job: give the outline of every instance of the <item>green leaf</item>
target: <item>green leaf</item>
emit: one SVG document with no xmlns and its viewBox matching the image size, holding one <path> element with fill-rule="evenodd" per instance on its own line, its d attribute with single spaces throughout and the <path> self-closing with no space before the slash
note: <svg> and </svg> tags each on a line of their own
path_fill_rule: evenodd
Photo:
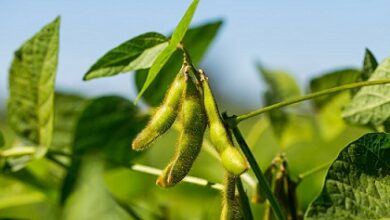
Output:
<svg viewBox="0 0 390 220">
<path fill-rule="evenodd" d="M 96 155 L 90 154 L 84 156 L 82 160 L 75 190 L 71 195 L 66 203 L 63 219 L 82 219 L 86 220 L 91 219 L 91 220 L 108 219 L 132 219 L 127 213 L 127 212 L 120 207 L 110 195 L 105 186 L 103 177 L 104 167 L 104 161 Z"/>
<path fill-rule="evenodd" d="M 8 106 L 9 123 L 16 133 L 36 144 L 46 147 L 51 143 L 53 127 L 54 109 L 54 85 L 58 59 L 59 33 L 60 18 L 58 16 L 55 20 L 47 25 L 19 48 L 15 53 L 13 61 L 10 69 L 9 80 L 9 86 L 10 96 Z"/>
<path fill-rule="evenodd" d="M 129 40 L 125 42 L 113 49 L 109 51 L 98 60 L 87 72 L 84 76 L 83 80 L 88 80 L 96 78 L 103 77 L 113 76 L 118 74 L 140 69 L 145 69 L 150 67 L 155 60 L 158 55 L 168 46 L 167 38 L 163 35 L 158 33 L 152 32 L 148 32 L 150 33 L 145 33 Z"/>
<path fill-rule="evenodd" d="M 63 93 L 55 93 L 55 105 L 54 128 L 53 138 L 51 148 L 54 149 L 66 151 L 71 151 L 73 140 L 74 130 L 76 126 L 79 117 L 82 112 L 86 106 L 89 101 L 81 96 Z"/>
<path fill-rule="evenodd" d="M 271 104 L 279 102 L 287 99 L 296 97 L 301 95 L 300 89 L 294 78 L 288 73 L 283 71 L 272 70 L 266 69 L 263 65 L 259 64 L 257 66 L 259 72 L 268 86 L 267 93 L 267 97 L 266 104 Z"/>
<path fill-rule="evenodd" d="M 378 85 L 366 87 L 362 88 L 353 98 L 351 102 L 346 106 L 342 113 L 343 118 L 350 123 L 354 124 L 365 125 L 371 125 L 375 126 L 382 125 L 390 116 L 390 85 L 386 84 L 384 85 Z M 369 80 L 373 80 L 390 79 L 390 59 L 386 59 L 383 63 L 378 66 L 375 71 L 371 76 Z"/>
<path fill-rule="evenodd" d="M 5 144 L 3 133 L 0 131 L 0 147 L 3 147 Z"/>
<path fill-rule="evenodd" d="M 115 96 L 108 96 L 106 97 L 101 97 L 91 100 L 86 106 L 79 117 L 74 130 L 73 139 L 73 154 L 78 156 L 73 158 L 70 168 L 66 177 L 63 183 L 62 190 L 61 201 L 64 202 L 73 189 L 81 162 L 82 155 L 95 152 L 100 152 L 104 157 L 104 159 L 116 164 L 127 165 L 131 162 L 131 160 L 141 154 L 131 150 L 131 143 L 136 134 L 143 128 L 147 121 L 146 116 L 140 116 L 139 110 L 129 101 L 123 98 Z"/>
<path fill-rule="evenodd" d="M 143 94 L 153 81 L 160 72 L 160 71 L 175 51 L 177 46 L 182 40 L 189 26 L 198 4 L 199 0 L 194 0 L 188 8 L 184 15 L 175 29 L 170 39 L 169 44 L 159 55 L 154 62 L 149 71 L 145 82 L 135 101 L 136 103 L 140 99 Z"/>
<path fill-rule="evenodd" d="M 330 72 L 324 74 L 311 80 L 310 84 L 310 88 L 311 92 L 318 92 L 327 89 L 339 86 L 350 83 L 356 82 L 359 78 L 361 74 L 360 70 L 354 69 L 349 68 L 347 69 L 343 69 Z M 339 93 L 333 94 L 317 98 L 313 100 L 314 104 L 317 109 L 320 109 L 325 106 L 341 93 L 345 93 L 344 91 Z"/>
<path fill-rule="evenodd" d="M 369 133 L 350 144 L 342 150 L 327 172 L 324 186 L 320 194 L 309 207 L 306 214 L 306 219 L 377 219 L 390 218 L 390 135 L 385 133 Z"/>
<path fill-rule="evenodd" d="M 198 65 L 206 52 L 209 46 L 217 34 L 222 24 L 221 20 L 212 22 L 197 26 L 189 29 L 185 35 L 182 41 L 190 55 L 194 65 Z M 175 51 L 168 61 L 143 95 L 143 99 L 151 106 L 158 106 L 162 102 L 165 93 L 167 89 L 172 82 L 179 70 L 181 66 L 182 62 L 182 55 L 180 51 Z M 136 72 L 135 76 L 135 80 L 138 91 L 140 91 L 144 84 L 147 76 L 147 70 L 141 70 Z"/>
<path fill-rule="evenodd" d="M 374 72 L 378 65 L 377 60 L 369 49 L 366 49 L 363 64 L 362 74 L 361 77 L 362 81 L 367 81 Z"/>
<path fill-rule="evenodd" d="M 288 113 L 283 110 L 274 110 L 268 113 L 268 116 L 271 122 L 274 133 L 277 138 L 280 147 L 284 148 L 296 142 L 309 139 L 312 137 L 312 126 L 308 118 L 292 113 Z M 258 65 L 258 69 L 261 75 L 267 84 L 268 87 L 264 95 L 264 101 L 265 105 L 270 105 L 288 99 L 295 97 L 300 96 L 301 92 L 299 87 L 294 78 L 289 74 L 287 72 L 270 70 L 259 64 Z"/>
<path fill-rule="evenodd" d="M 341 116 L 342 109 L 346 103 L 350 102 L 351 96 L 349 91 L 344 91 L 338 93 L 325 96 L 317 98 L 313 102 L 316 112 L 317 112 L 316 117 L 318 123 L 318 127 L 322 135 L 325 140 L 330 140 L 338 136 L 346 127 L 345 123 Z M 350 83 L 356 82 L 361 75 L 361 71 L 354 69 L 343 69 L 321 75 L 321 76 L 313 79 L 310 83 L 310 89 L 312 93 Z"/>
</svg>

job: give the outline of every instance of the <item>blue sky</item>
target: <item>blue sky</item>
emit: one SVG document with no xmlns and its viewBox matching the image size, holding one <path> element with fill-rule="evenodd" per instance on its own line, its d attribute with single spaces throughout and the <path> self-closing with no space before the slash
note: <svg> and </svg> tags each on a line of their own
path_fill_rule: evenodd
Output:
<svg viewBox="0 0 390 220">
<path fill-rule="evenodd" d="M 260 61 L 270 68 L 286 69 L 294 75 L 302 86 L 308 82 L 309 78 L 335 68 L 352 67 L 360 67 L 365 47 L 369 47 L 380 61 L 390 56 L 390 1 L 337 0 L 317 1 L 271 1 L 201 0 L 192 24 L 199 24 L 206 21 L 221 18 L 226 21 L 218 37 L 202 63 L 206 70 L 210 65 L 209 74 L 214 83 L 219 94 L 223 94 L 239 104 L 255 109 L 259 104 L 260 92 L 265 89 L 257 74 L 254 63 Z M 59 65 L 57 79 L 57 88 L 68 89 L 90 95 L 107 94 L 118 94 L 131 98 L 137 96 L 129 74 L 86 82 L 81 80 L 84 73 L 102 54 L 121 43 L 139 34 L 150 31 L 169 33 L 175 26 L 191 0 L 161 1 L 153 0 L 86 0 L 82 1 L 70 0 L 63 1 L 49 0 L 34 1 L 28 0 L 1 0 L 0 5 L 0 106 L 4 106 L 7 89 L 7 74 L 14 51 L 28 38 L 58 15 L 62 16 Z"/>
</svg>

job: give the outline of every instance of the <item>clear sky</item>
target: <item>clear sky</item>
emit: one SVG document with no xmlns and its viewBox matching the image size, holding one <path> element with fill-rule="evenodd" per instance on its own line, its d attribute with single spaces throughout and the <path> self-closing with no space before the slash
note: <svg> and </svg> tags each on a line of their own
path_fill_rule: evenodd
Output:
<svg viewBox="0 0 390 220">
<path fill-rule="evenodd" d="M 201 0 L 193 21 L 195 25 L 212 19 L 223 18 L 225 23 L 218 37 L 205 58 L 203 65 L 205 69 L 209 66 L 209 74 L 216 84 L 218 92 L 249 108 L 255 108 L 259 105 L 260 93 L 264 88 L 253 65 L 258 60 L 271 68 L 281 68 L 290 71 L 299 81 L 302 86 L 313 76 L 334 68 L 351 67 L 360 67 L 365 47 L 369 47 L 380 61 L 390 56 L 390 0 L 377 1 L 355 0 L 300 1 L 222 0 Z M 191 0 L 109 0 L 85 0 L 81 1 L 71 0 L 0 0 L 0 106 L 4 106 L 7 95 L 7 75 L 14 51 L 45 24 L 51 21 L 58 15 L 62 16 L 59 64 L 57 79 L 57 87 L 61 89 L 69 89 L 91 95 L 113 93 L 133 98 L 137 95 L 128 73 L 108 79 L 99 79 L 88 82 L 82 82 L 82 77 L 86 70 L 105 52 L 123 42 L 139 34 L 150 31 L 169 33 L 175 26 Z"/>
</svg>

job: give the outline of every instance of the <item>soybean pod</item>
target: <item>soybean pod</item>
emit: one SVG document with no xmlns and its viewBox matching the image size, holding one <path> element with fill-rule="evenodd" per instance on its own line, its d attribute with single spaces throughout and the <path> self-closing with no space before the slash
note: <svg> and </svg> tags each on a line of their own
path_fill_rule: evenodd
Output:
<svg viewBox="0 0 390 220">
<path fill-rule="evenodd" d="M 239 220 L 243 219 L 239 202 L 235 192 L 236 187 L 236 183 L 235 182 L 237 177 L 233 175 L 230 173 L 226 173 L 225 176 L 224 185 L 225 187 L 223 191 L 222 206 L 222 210 L 220 218 L 222 220 Z"/>
<path fill-rule="evenodd" d="M 185 88 L 180 113 L 182 126 L 182 130 L 176 146 L 177 150 L 172 160 L 168 165 L 161 176 L 157 179 L 156 184 L 162 187 L 168 187 L 176 185 L 178 183 L 187 175 L 191 168 L 200 151 L 202 144 L 204 131 L 207 125 L 207 120 L 202 101 L 200 93 L 196 85 L 186 71 L 185 76 Z"/>
<path fill-rule="evenodd" d="M 157 109 L 147 125 L 137 136 L 134 140 L 132 144 L 132 148 L 137 151 L 146 149 L 154 140 L 164 133 L 171 127 L 175 120 L 177 116 L 181 98 L 184 88 L 185 83 L 183 74 L 184 66 L 183 66 L 168 90 L 162 103 Z"/>
<path fill-rule="evenodd" d="M 216 148 L 220 155 L 222 163 L 225 169 L 235 175 L 239 175 L 247 170 L 248 166 L 246 159 L 243 156 L 238 149 L 234 147 L 232 139 L 225 126 L 222 120 L 216 103 L 209 84 L 208 79 L 204 72 L 200 69 L 199 71 L 201 83 L 203 90 L 203 100 L 206 112 L 208 119 L 210 131 L 210 139 L 213 144 Z"/>
</svg>

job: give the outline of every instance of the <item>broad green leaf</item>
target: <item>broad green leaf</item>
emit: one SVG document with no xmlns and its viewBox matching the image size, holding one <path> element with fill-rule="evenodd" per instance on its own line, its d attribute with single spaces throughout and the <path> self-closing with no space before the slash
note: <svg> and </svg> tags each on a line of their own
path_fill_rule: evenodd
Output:
<svg viewBox="0 0 390 220">
<path fill-rule="evenodd" d="M 321 193 L 312 203 L 308 209 L 306 215 L 306 219 L 373 219 L 390 218 L 390 135 L 385 133 L 369 133 L 350 144 L 342 150 L 327 172 L 324 185 Z"/>
<path fill-rule="evenodd" d="M 362 74 L 361 77 L 362 81 L 364 81 L 368 80 L 377 67 L 378 65 L 377 60 L 369 49 L 366 49 L 363 64 Z"/>
<path fill-rule="evenodd" d="M 159 55 L 153 63 L 148 73 L 148 75 L 144 84 L 135 101 L 136 103 L 140 99 L 143 94 L 153 81 L 174 52 L 175 52 L 177 46 L 182 40 L 186 33 L 189 26 L 198 4 L 199 0 L 193 0 L 193 1 L 176 27 L 172 35 L 168 45 Z"/>
<path fill-rule="evenodd" d="M 23 169 L 16 172 L 3 174 L 4 175 L 10 178 L 12 178 L 20 181 L 21 183 L 26 184 L 35 188 L 42 192 L 44 192 L 49 191 L 49 187 L 46 183 L 41 180 L 32 172 L 28 169 Z"/>
<path fill-rule="evenodd" d="M 301 116 L 297 114 L 285 112 L 284 110 L 274 110 L 268 113 L 268 114 L 274 133 L 277 138 L 280 147 L 285 148 L 294 143 L 309 139 L 312 137 L 312 125 L 310 120 L 306 117 Z M 258 69 L 268 87 L 264 95 L 264 101 L 265 105 L 270 105 L 291 98 L 299 96 L 301 93 L 300 89 L 293 77 L 287 73 L 282 71 L 275 71 L 267 69 L 259 64 Z"/>
<path fill-rule="evenodd" d="M 15 53 L 9 75 L 9 86 L 10 96 L 8 104 L 8 115 L 10 125 L 17 134 L 41 146 L 48 147 L 51 142 L 53 129 L 54 107 L 54 85 L 58 59 L 59 33 L 60 18 L 58 16 L 54 21 L 47 25 L 19 48 Z"/>
<path fill-rule="evenodd" d="M 101 220 L 111 219 L 115 220 L 132 219 L 125 210 L 120 207 L 110 195 L 105 186 L 103 177 L 104 167 L 103 159 L 96 155 L 90 154 L 84 156 L 82 160 L 78 176 L 75 190 L 71 195 L 66 203 L 63 219 L 67 219 L 71 220 L 75 219 L 92 220 L 96 220 L 103 219 Z"/>
<path fill-rule="evenodd" d="M 223 22 L 219 20 L 198 26 L 189 29 L 185 35 L 182 41 L 190 55 L 194 65 L 198 65 L 206 52 L 209 46 L 217 34 Z M 182 55 L 180 51 L 175 51 L 168 61 L 143 95 L 143 99 L 151 106 L 158 106 L 162 102 L 165 93 L 167 89 L 172 82 L 176 75 L 180 69 L 182 62 Z M 136 72 L 135 76 L 135 80 L 138 91 L 140 91 L 144 84 L 147 76 L 147 70 L 141 70 Z"/>
<path fill-rule="evenodd" d="M 354 124 L 367 125 L 371 125 L 375 126 L 382 125 L 385 121 L 389 119 L 390 115 L 390 87 L 389 83 L 384 85 L 379 85 L 364 87 L 355 95 L 350 103 L 346 105 L 346 106 L 342 113 L 343 118 L 350 123 Z M 375 71 L 371 76 L 369 80 L 373 80 L 390 79 L 390 59 L 386 59 L 383 63 L 378 66 Z"/>
<path fill-rule="evenodd" d="M 84 80 L 88 80 L 96 78 L 101 77 L 113 76 L 118 74 L 140 69 L 145 69 L 150 67 L 155 60 L 158 55 L 168 46 L 167 38 L 163 35 L 158 33 L 153 32 L 149 32 L 138 36 L 131 39 L 125 42 L 120 45 L 109 51 L 98 60 L 87 72 L 84 76 Z"/>
<path fill-rule="evenodd" d="M 27 185 L 22 182 L 11 179 L 4 176 L 0 176 L 0 187 L 1 191 L 0 196 L 0 219 L 53 219 L 53 215 L 49 216 L 48 217 L 47 213 L 50 208 L 48 203 L 44 204 L 46 198 L 45 194 L 34 189 Z M 40 211 L 38 212 L 35 210 L 39 207 Z M 40 207 L 35 205 L 41 203 Z"/>
<path fill-rule="evenodd" d="M 99 152 L 103 155 L 104 159 L 117 164 L 125 165 L 129 164 L 131 160 L 139 154 L 131 149 L 131 143 L 136 134 L 141 130 L 146 123 L 146 117 L 140 115 L 138 108 L 134 106 L 131 102 L 123 98 L 115 96 L 108 96 L 94 99 L 90 101 L 83 110 L 79 117 L 74 130 L 73 139 L 73 153 L 79 157 L 74 157 L 67 175 L 63 182 L 61 200 L 63 203 L 68 195 L 72 192 L 81 161 L 81 156 L 93 152 Z"/>
<path fill-rule="evenodd" d="M 5 144 L 3 133 L 0 131 L 0 147 L 3 147 Z"/>
<path fill-rule="evenodd" d="M 302 95 L 299 87 L 295 80 L 289 73 L 282 71 L 270 70 L 266 68 L 260 64 L 258 64 L 258 70 L 264 80 L 267 84 L 268 88 L 266 93 L 267 99 L 267 104 L 271 104 L 282 101 L 287 99 L 296 97 Z"/>
<path fill-rule="evenodd" d="M 311 80 L 310 84 L 310 88 L 311 92 L 318 92 L 327 89 L 339 86 L 350 83 L 356 82 L 359 78 L 361 74 L 360 70 L 354 69 L 341 69 L 343 70 L 338 70 L 326 73 L 322 75 Z M 318 110 L 326 105 L 340 93 L 319 97 L 313 100 L 315 106 Z"/>
<path fill-rule="evenodd" d="M 51 148 L 66 151 L 71 151 L 73 140 L 74 129 L 75 129 L 79 116 L 86 106 L 88 102 L 88 100 L 80 96 L 70 94 L 62 93 L 55 93 L 55 105 L 54 128 L 53 138 Z"/>
<path fill-rule="evenodd" d="M 132 139 L 144 125 L 146 118 L 141 116 L 139 109 L 130 102 L 130 101 L 118 96 L 108 96 L 97 98 L 91 101 L 83 111 L 80 116 L 75 129 L 74 134 L 73 151 L 76 153 L 91 150 L 103 149 L 107 151 L 107 156 L 117 162 L 129 161 L 135 154 L 135 152 L 131 150 L 131 143 Z"/>
<path fill-rule="evenodd" d="M 346 127 L 345 123 L 341 116 L 341 112 L 344 105 L 350 101 L 350 96 L 351 96 L 349 91 L 339 92 L 340 93 L 333 94 L 318 98 L 313 101 L 314 106 L 317 113 L 317 118 L 318 126 L 322 136 L 327 140 L 330 140 L 338 136 Z M 356 82 L 362 73 L 358 70 L 352 69 L 343 69 L 321 75 L 321 76 L 313 79 L 310 83 L 310 89 L 312 93 L 350 83 Z"/>
</svg>

